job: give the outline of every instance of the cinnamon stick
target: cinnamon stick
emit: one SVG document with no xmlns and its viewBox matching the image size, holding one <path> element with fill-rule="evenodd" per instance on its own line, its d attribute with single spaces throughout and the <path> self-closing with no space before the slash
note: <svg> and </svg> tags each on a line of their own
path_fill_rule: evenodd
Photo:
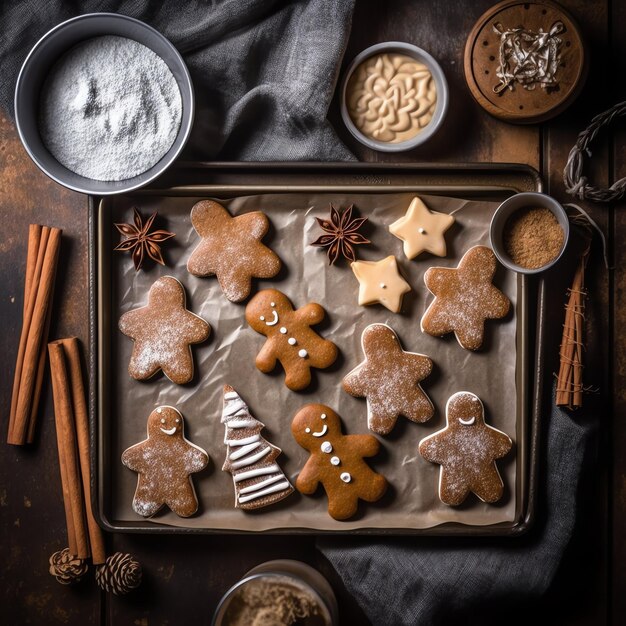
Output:
<svg viewBox="0 0 626 626">
<path fill-rule="evenodd" d="M 9 444 L 23 445 L 27 439 L 31 414 L 36 393 L 41 349 L 46 343 L 45 331 L 53 293 L 61 236 L 61 229 L 43 227 L 33 276 L 29 291 L 27 312 L 23 324 L 15 375 L 8 441 Z"/>
<path fill-rule="evenodd" d="M 77 451 L 77 444 L 72 412 L 72 392 L 70 388 L 63 347 L 60 343 L 53 343 L 48 346 L 50 359 L 57 437 L 60 441 L 59 451 L 62 481 L 65 476 L 66 488 L 63 496 L 67 493 L 76 542 L 77 557 L 88 558 L 90 554 L 81 482 L 80 466 Z"/>
<path fill-rule="evenodd" d="M 80 358 L 79 345 L 77 338 L 69 338 L 60 341 L 65 353 L 72 396 L 73 414 L 76 431 L 85 504 L 85 508 L 91 548 L 92 560 L 95 565 L 105 563 L 106 557 L 103 534 L 94 517 L 91 502 L 91 481 L 89 427 L 88 420 L 86 398 Z"/>
<path fill-rule="evenodd" d="M 27 253 L 27 258 L 25 282 L 24 292 L 23 313 L 23 317 L 25 318 L 28 305 L 33 279 L 37 257 L 37 253 L 39 249 L 42 230 L 43 226 L 36 224 L 31 224 L 29 227 L 29 237 Z"/>
</svg>

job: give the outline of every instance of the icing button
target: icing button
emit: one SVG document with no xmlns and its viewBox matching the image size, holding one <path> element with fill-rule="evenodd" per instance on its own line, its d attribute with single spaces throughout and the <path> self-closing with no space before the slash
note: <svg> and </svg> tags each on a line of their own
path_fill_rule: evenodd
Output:
<svg viewBox="0 0 626 626">
<path fill-rule="evenodd" d="M 332 449 L 332 444 L 328 441 L 324 441 L 321 445 L 320 447 L 322 451 L 322 452 L 327 453 L 327 454 L 332 452 L 333 448 Z"/>
<path fill-rule="evenodd" d="M 340 476 L 340 478 L 343 482 L 348 483 L 351 481 L 351 475 L 347 472 L 343 472 Z"/>
<path fill-rule="evenodd" d="M 291 337 L 288 340 L 289 345 L 295 345 L 297 343 L 295 338 Z"/>
<path fill-rule="evenodd" d="M 336 466 L 340 464 L 340 459 L 338 458 L 340 457 L 334 456 L 332 457 L 331 457 L 330 461 L 332 465 Z"/>
<path fill-rule="evenodd" d="M 300 349 L 302 350 L 299 350 L 298 354 L 301 358 L 305 358 L 308 356 L 308 352 L 304 349 Z"/>
<path fill-rule="evenodd" d="M 280 333 L 282 334 L 286 334 L 287 333 L 287 329 L 285 327 L 281 327 L 280 329 Z"/>
</svg>

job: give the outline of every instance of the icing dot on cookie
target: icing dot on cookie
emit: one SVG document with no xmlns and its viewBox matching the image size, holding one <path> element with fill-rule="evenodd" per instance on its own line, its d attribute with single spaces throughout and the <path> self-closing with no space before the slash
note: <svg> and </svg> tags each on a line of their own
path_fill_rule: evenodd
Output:
<svg viewBox="0 0 626 626">
<path fill-rule="evenodd" d="M 165 424 L 165 420 L 166 421 L 163 417 L 161 420 L 162 425 L 163 424 Z"/>
<path fill-rule="evenodd" d="M 332 465 L 336 466 L 340 464 L 340 459 L 338 458 L 340 457 L 334 456 L 332 457 L 331 457 L 330 461 Z"/>
<path fill-rule="evenodd" d="M 162 408 L 160 407 L 159 408 L 158 407 L 156 411 L 158 414 L 162 413 Z"/>
<path fill-rule="evenodd" d="M 323 420 L 327 418 L 327 415 L 324 413 L 321 414 L 321 419 Z"/>
<path fill-rule="evenodd" d="M 426 234 L 426 232 L 424 228 L 419 228 L 418 231 L 421 234 Z"/>
<path fill-rule="evenodd" d="M 311 430 L 308 426 L 306 429 L 305 427 L 305 432 L 308 433 L 312 432 L 311 431 Z"/>
<path fill-rule="evenodd" d="M 380 288 L 383 289 L 387 288 L 386 287 L 386 284 L 383 282 L 380 283 Z"/>
<path fill-rule="evenodd" d="M 291 345 L 295 345 L 297 343 L 295 338 L 292 337 L 288 339 L 288 343 Z"/>
<path fill-rule="evenodd" d="M 178 417 L 176 420 L 177 425 L 179 422 L 180 424 L 180 420 Z"/>
<path fill-rule="evenodd" d="M 286 334 L 287 332 L 287 331 L 286 327 L 282 327 L 279 329 L 281 334 Z"/>
<path fill-rule="evenodd" d="M 265 320 L 265 317 L 264 316 L 260 316 L 260 320 L 263 321 Z"/>
<path fill-rule="evenodd" d="M 271 307 L 275 307 L 275 302 L 272 302 L 270 303 Z"/>
<path fill-rule="evenodd" d="M 320 449 L 321 447 L 322 452 L 327 453 L 333 452 L 332 451 L 332 446 L 330 442 L 326 441 L 321 444 Z"/>
<path fill-rule="evenodd" d="M 300 349 L 302 350 L 299 350 L 298 354 L 301 358 L 305 358 L 308 356 L 308 352 L 304 349 Z"/>
<path fill-rule="evenodd" d="M 351 475 L 347 472 L 343 472 L 340 476 L 340 478 L 343 482 L 348 483 L 351 481 Z"/>
</svg>

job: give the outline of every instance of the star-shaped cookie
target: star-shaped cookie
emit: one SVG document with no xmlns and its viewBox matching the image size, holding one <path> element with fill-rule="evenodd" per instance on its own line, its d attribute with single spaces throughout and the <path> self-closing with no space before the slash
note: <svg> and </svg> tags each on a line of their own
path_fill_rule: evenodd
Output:
<svg viewBox="0 0 626 626">
<path fill-rule="evenodd" d="M 421 423 L 431 418 L 434 413 L 434 407 L 419 383 L 431 373 L 433 364 L 430 358 L 421 354 L 404 351 L 394 330 L 385 324 L 378 323 L 367 326 L 363 332 L 361 341 L 365 360 L 343 378 L 343 388 L 353 396 L 366 398 L 368 410 L 368 428 L 377 434 L 386 435 L 392 430 L 399 416 L 403 415 L 414 422 Z"/>
<path fill-rule="evenodd" d="M 459 505 L 465 500 L 470 491 L 474 493 L 484 502 L 491 503 L 498 501 L 503 493 L 503 483 L 494 460 L 504 457 L 512 448 L 512 441 L 506 434 L 486 424 L 484 418 L 484 408 L 480 399 L 471 392 L 458 392 L 450 397 L 446 406 L 447 426 L 422 440 L 419 445 L 419 452 L 427 460 L 441 465 L 439 485 L 439 496 L 443 503 L 450 505 Z"/>
<path fill-rule="evenodd" d="M 482 345 L 484 334 L 484 324 L 486 320 L 504 318 L 510 309 L 510 300 L 492 284 L 497 264 L 496 258 L 492 250 L 485 246 L 474 246 L 467 251 L 456 268 L 430 267 L 424 275 L 425 284 L 435 298 L 422 317 L 421 324 L 422 331 L 434 336 L 441 336 L 454 332 L 461 346 L 469 350 L 477 350 Z"/>
<path fill-rule="evenodd" d="M 189 382 L 193 377 L 193 359 L 190 345 L 204 341 L 210 336 L 210 326 L 206 321 L 186 309 L 186 300 L 184 288 L 180 282 L 171 276 L 165 276 L 158 279 L 149 290 L 147 306 L 129 311 L 121 316 L 119 323 L 120 331 L 135 341 L 128 369 L 130 375 L 137 380 L 147 380 L 161 369 L 172 382 L 182 384 Z"/>
<path fill-rule="evenodd" d="M 265 214 L 259 211 L 248 213 L 233 218 L 221 204 L 214 201 L 200 201 L 193 206 L 191 213 L 191 221 L 201 240 L 189 258 L 187 266 L 189 272 L 194 275 L 204 277 L 215 275 L 226 298 L 232 302 L 240 302 L 250 295 L 252 278 L 272 278 L 280 271 L 281 262 L 277 255 L 261 242 L 269 228 L 269 221 Z"/>
<path fill-rule="evenodd" d="M 394 222 L 389 227 L 389 231 L 403 241 L 403 249 L 407 259 L 412 259 L 425 251 L 437 256 L 445 257 L 447 252 L 444 234 L 453 224 L 455 220 L 453 216 L 443 213 L 430 211 L 419 197 L 414 197 L 405 215 Z"/>
<path fill-rule="evenodd" d="M 359 283 L 358 305 L 365 305 L 380 303 L 390 310 L 396 313 L 400 311 L 404 294 L 411 290 L 410 286 L 399 273 L 396 257 L 392 255 L 378 261 L 356 261 L 351 263 L 351 267 Z"/>
</svg>

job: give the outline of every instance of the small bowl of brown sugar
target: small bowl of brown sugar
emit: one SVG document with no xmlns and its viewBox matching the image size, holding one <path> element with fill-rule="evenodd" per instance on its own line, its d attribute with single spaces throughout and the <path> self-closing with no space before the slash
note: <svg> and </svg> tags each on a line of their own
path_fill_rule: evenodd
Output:
<svg viewBox="0 0 626 626">
<path fill-rule="evenodd" d="M 493 215 L 490 227 L 490 240 L 493 251 L 504 266 L 519 273 L 530 274 L 539 273 L 553 266 L 563 254 L 569 237 L 569 222 L 566 212 L 558 202 L 546 194 L 534 192 L 523 192 L 510 197 L 501 204 Z"/>
</svg>

